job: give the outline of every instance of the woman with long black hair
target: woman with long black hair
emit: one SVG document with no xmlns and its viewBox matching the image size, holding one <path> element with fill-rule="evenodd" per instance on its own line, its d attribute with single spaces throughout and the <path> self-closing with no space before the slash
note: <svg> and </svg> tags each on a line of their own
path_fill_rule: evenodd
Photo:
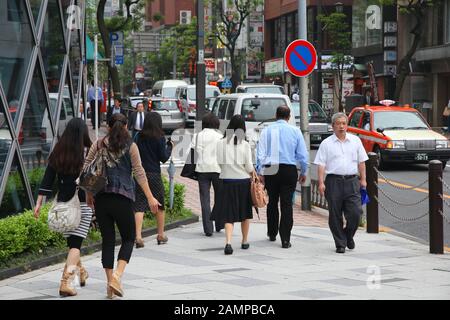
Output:
<svg viewBox="0 0 450 320">
<path fill-rule="evenodd" d="M 52 190 L 56 177 L 58 190 L 57 201 L 66 202 L 73 198 L 77 189 L 76 181 L 82 169 L 84 162 L 86 148 L 90 148 L 92 143 L 90 139 L 87 126 L 81 118 L 73 118 L 68 123 L 61 137 L 50 154 L 48 163 L 39 191 L 34 212 L 35 218 L 39 217 L 41 207 L 44 196 L 52 196 Z M 78 294 L 71 284 L 75 276 L 79 271 L 80 285 L 84 286 L 88 277 L 88 273 L 82 265 L 80 259 L 80 250 L 83 240 L 87 236 L 92 216 L 92 209 L 87 206 L 84 192 L 79 189 L 78 194 L 81 205 L 81 221 L 79 227 L 72 231 L 63 234 L 67 239 L 67 243 L 69 250 L 60 285 L 59 292 L 60 296 L 73 296 Z"/>
<path fill-rule="evenodd" d="M 151 211 L 156 216 L 157 226 L 157 245 L 168 243 L 168 238 L 164 233 L 165 214 L 164 209 L 164 188 L 161 176 L 160 162 L 164 163 L 169 159 L 172 151 L 173 145 L 172 141 L 166 141 L 162 127 L 162 119 L 159 113 L 155 112 L 150 112 L 145 115 L 143 129 L 136 136 L 135 141 L 138 147 L 141 156 L 142 164 L 145 170 L 147 179 L 152 193 L 161 205 L 157 211 Z M 136 225 L 136 248 L 140 248 L 144 247 L 144 243 L 142 239 L 142 228 L 144 212 L 150 209 L 146 200 L 145 195 L 138 185 L 136 192 L 136 200 L 134 204 L 135 219 Z"/>
<path fill-rule="evenodd" d="M 123 297 L 123 291 L 121 283 L 121 277 L 131 257 L 135 238 L 135 223 L 133 209 L 133 203 L 135 199 L 135 185 L 132 175 L 133 175 L 145 194 L 150 208 L 156 211 L 160 204 L 154 197 L 150 190 L 141 161 L 138 147 L 132 141 L 127 129 L 127 118 L 121 113 L 112 115 L 109 121 L 109 131 L 105 138 L 99 140 L 93 144 L 85 161 L 85 167 L 89 165 L 101 148 L 105 157 L 106 171 L 108 182 L 104 190 L 95 195 L 95 213 L 102 237 L 102 263 L 107 279 L 107 297 L 112 299 L 114 294 Z M 116 270 L 114 270 L 115 224 L 118 228 L 121 236 L 122 242 L 118 256 Z M 92 195 L 88 194 L 88 205 L 93 203 Z"/>
<path fill-rule="evenodd" d="M 249 249 L 248 236 L 250 221 L 253 217 L 252 210 L 252 203 L 250 189 L 250 175 L 254 169 L 252 161 L 251 147 L 245 139 L 246 128 L 244 118 L 240 115 L 234 115 L 231 119 L 225 133 L 224 138 L 217 142 L 216 154 L 221 170 L 219 178 L 221 181 L 221 189 L 211 215 L 211 219 L 222 225 L 225 224 L 226 245 L 223 252 L 228 255 L 233 253 L 231 242 L 234 225 L 235 222 L 241 222 L 242 239 L 241 242 L 241 249 Z"/>
</svg>

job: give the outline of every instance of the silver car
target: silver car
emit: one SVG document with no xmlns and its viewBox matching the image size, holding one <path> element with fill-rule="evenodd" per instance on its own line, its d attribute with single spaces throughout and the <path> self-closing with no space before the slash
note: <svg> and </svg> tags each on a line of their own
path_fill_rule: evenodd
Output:
<svg viewBox="0 0 450 320">
<path fill-rule="evenodd" d="M 162 125 L 164 130 L 174 130 L 180 128 L 184 128 L 185 124 L 185 119 L 181 103 L 179 99 L 166 98 L 152 97 L 149 103 L 150 108 L 152 112 L 157 112 L 161 115 L 162 119 Z"/>
</svg>

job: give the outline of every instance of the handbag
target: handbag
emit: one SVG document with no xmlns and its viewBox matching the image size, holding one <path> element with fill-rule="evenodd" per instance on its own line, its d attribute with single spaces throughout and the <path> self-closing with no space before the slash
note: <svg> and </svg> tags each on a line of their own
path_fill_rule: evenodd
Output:
<svg viewBox="0 0 450 320">
<path fill-rule="evenodd" d="M 65 202 L 56 202 L 57 195 L 49 211 L 47 220 L 49 229 L 53 231 L 60 232 L 65 232 L 75 230 L 80 225 L 81 217 L 81 209 L 80 202 L 78 196 L 78 187 L 77 187 L 74 195 L 69 201 Z"/>
<path fill-rule="evenodd" d="M 450 108 L 449 107 L 445 107 L 443 112 L 443 116 L 450 116 Z"/>
<path fill-rule="evenodd" d="M 107 183 L 107 178 L 106 167 L 104 159 L 104 147 L 98 149 L 95 157 L 88 166 L 83 169 L 80 175 L 79 180 L 79 187 L 85 191 L 95 195 L 104 189 Z M 103 145 L 103 139 L 102 142 Z"/>
<path fill-rule="evenodd" d="M 266 190 L 263 184 L 260 180 L 258 176 L 255 171 L 252 172 L 251 181 L 251 188 L 250 186 L 251 195 L 253 206 L 257 208 L 261 208 L 265 207 L 268 203 L 269 202 L 269 198 Z"/>
<path fill-rule="evenodd" d="M 198 135 L 197 133 L 195 148 L 191 148 L 184 165 L 180 175 L 183 177 L 189 178 L 194 180 L 198 180 L 198 176 L 196 171 L 196 161 L 198 157 L 197 154 L 196 150 L 198 141 Z"/>
</svg>

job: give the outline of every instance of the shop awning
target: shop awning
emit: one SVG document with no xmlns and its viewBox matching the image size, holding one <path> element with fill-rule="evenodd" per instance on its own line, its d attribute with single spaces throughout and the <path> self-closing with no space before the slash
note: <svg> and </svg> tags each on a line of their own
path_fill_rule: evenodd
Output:
<svg viewBox="0 0 450 320">
<path fill-rule="evenodd" d="M 94 61 L 94 43 L 86 34 L 86 57 L 87 61 Z M 103 56 L 98 51 L 97 55 L 97 59 L 103 59 Z"/>
</svg>

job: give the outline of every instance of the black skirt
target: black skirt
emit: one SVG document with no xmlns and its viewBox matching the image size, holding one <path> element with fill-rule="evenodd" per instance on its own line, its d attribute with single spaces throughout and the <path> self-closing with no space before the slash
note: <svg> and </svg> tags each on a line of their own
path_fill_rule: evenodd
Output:
<svg viewBox="0 0 450 320">
<path fill-rule="evenodd" d="M 253 218 L 250 188 L 250 179 L 242 179 L 236 180 L 220 180 L 220 192 L 217 196 L 217 201 L 214 205 L 211 215 L 211 220 L 215 220 L 218 223 L 230 223 L 241 222 L 247 219 L 251 219 Z"/>
<path fill-rule="evenodd" d="M 161 176 L 161 173 L 146 172 L 148 183 L 151 191 L 153 195 L 158 201 L 161 205 L 160 209 L 164 211 L 164 187 Z M 150 210 L 147 199 L 145 195 L 140 186 L 136 182 L 136 195 L 134 204 L 133 208 L 134 212 L 145 212 Z"/>
</svg>

